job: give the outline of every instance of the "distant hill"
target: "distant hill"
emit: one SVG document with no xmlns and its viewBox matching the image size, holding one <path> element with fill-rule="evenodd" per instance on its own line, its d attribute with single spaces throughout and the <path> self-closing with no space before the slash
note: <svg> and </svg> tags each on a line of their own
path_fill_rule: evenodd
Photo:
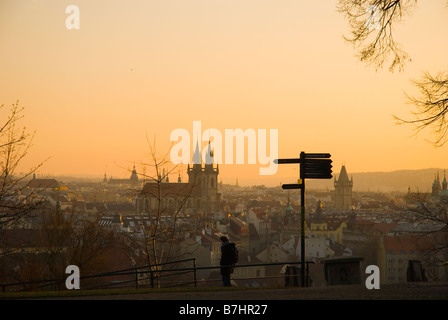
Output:
<svg viewBox="0 0 448 320">
<path fill-rule="evenodd" d="M 388 172 L 368 172 L 352 173 L 348 170 L 349 178 L 353 177 L 353 191 L 391 192 L 395 191 L 400 192 L 407 192 L 410 186 L 411 192 L 431 192 L 432 184 L 438 171 L 440 178 L 440 182 L 442 182 L 444 173 L 443 169 L 429 168 L 430 169 L 412 170 L 400 170 Z M 273 177 L 271 178 L 267 177 L 262 179 L 239 179 L 240 185 L 265 185 L 269 187 L 278 186 L 282 183 L 295 183 L 291 177 Z M 308 190 L 316 189 L 325 190 L 334 190 L 334 178 L 332 179 L 319 180 L 313 179 L 307 180 L 306 185 Z M 334 170 L 333 177 L 339 178 L 339 170 Z"/>
<path fill-rule="evenodd" d="M 390 192 L 392 191 L 407 192 L 410 186 L 411 192 L 431 192 L 432 184 L 436 174 L 438 171 L 440 178 L 440 182 L 442 182 L 444 173 L 442 169 L 430 168 L 429 169 L 413 170 L 402 170 L 387 172 L 375 172 L 349 173 L 349 177 L 353 177 L 353 191 L 371 191 Z M 334 190 L 334 179 L 325 181 L 311 180 L 307 183 L 309 188 L 315 188 L 324 189 L 329 188 L 330 190 Z M 332 175 L 337 178 L 340 172 Z"/>
</svg>

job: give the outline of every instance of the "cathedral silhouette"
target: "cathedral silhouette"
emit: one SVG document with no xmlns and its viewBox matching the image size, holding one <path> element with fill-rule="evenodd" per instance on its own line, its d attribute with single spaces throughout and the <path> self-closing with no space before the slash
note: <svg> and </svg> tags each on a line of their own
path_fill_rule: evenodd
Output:
<svg viewBox="0 0 448 320">
<path fill-rule="evenodd" d="M 162 210 L 168 213 L 172 213 L 182 208 L 185 213 L 190 214 L 212 214 L 219 211 L 220 197 L 220 193 L 218 193 L 218 181 L 219 167 L 213 165 L 213 152 L 209 143 L 204 167 L 202 164 L 202 159 L 198 143 L 197 142 L 193 157 L 193 165 L 188 164 L 187 172 L 188 176 L 188 182 L 182 182 L 179 174 L 177 182 L 170 182 L 168 176 L 164 174 L 157 182 L 147 182 L 143 187 L 137 198 L 137 213 L 143 214 L 152 212 L 155 210 Z"/>
</svg>

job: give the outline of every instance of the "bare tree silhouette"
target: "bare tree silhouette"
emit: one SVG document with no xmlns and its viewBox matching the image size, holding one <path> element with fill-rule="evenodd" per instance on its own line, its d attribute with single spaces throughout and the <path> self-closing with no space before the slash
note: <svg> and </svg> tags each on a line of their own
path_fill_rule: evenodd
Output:
<svg viewBox="0 0 448 320">
<path fill-rule="evenodd" d="M 139 199 L 144 208 L 139 213 L 149 218 L 149 224 L 142 223 L 139 225 L 140 233 L 140 237 L 131 240 L 140 245 L 143 249 L 147 265 L 152 267 L 158 286 L 159 284 L 158 272 L 162 268 L 157 265 L 180 258 L 181 253 L 176 252 L 175 245 L 181 241 L 190 230 L 191 226 L 183 225 L 179 223 L 184 214 L 187 202 L 190 198 L 198 185 L 199 181 L 195 181 L 187 183 L 170 183 L 167 181 L 170 174 L 177 172 L 178 166 L 173 164 L 169 159 L 170 151 L 163 153 L 159 153 L 156 147 L 156 142 L 151 143 L 147 137 L 149 149 L 148 161 L 142 161 L 139 165 L 142 169 L 139 175 L 142 176 L 146 183 L 141 190 L 137 190 Z"/>
<path fill-rule="evenodd" d="M 23 173 L 17 172 L 20 164 L 27 155 L 31 147 L 34 137 L 34 133 L 30 135 L 26 132 L 26 128 L 19 127 L 19 121 L 24 117 L 23 112 L 24 108 L 19 106 L 18 100 L 11 108 L 5 122 L 0 126 L 0 244 L 2 240 L 2 229 L 13 227 L 42 204 L 41 200 L 36 199 L 32 193 L 26 192 L 26 183 L 37 169 L 43 165 L 46 160 L 35 166 Z M 4 111 L 4 105 L 0 105 L 0 112 Z M 6 248 L 2 253 L 8 252 Z"/>
<path fill-rule="evenodd" d="M 406 62 L 410 60 L 408 54 L 401 49 L 395 40 L 393 32 L 395 23 L 400 21 L 403 16 L 408 13 L 411 8 L 415 6 L 417 0 L 339 0 L 337 7 L 338 11 L 346 16 L 351 28 L 351 36 L 343 38 L 350 43 L 356 48 L 359 48 L 358 57 L 361 61 L 380 69 L 388 60 L 392 55 L 392 61 L 389 67 L 389 71 L 402 70 Z"/>
<path fill-rule="evenodd" d="M 435 76 L 433 76 L 425 72 L 421 80 L 414 80 L 413 82 L 421 95 L 414 97 L 407 96 L 409 101 L 416 106 L 417 110 L 418 111 L 412 112 L 416 119 L 412 120 L 405 120 L 398 117 L 394 116 L 398 124 L 410 124 L 414 125 L 417 133 L 426 128 L 431 128 L 434 139 L 431 143 L 437 147 L 443 146 L 448 141 L 448 124 L 446 119 L 446 115 L 448 111 L 448 73 L 440 73 Z"/>
<path fill-rule="evenodd" d="M 43 221 L 41 231 L 42 241 L 46 251 L 46 263 L 48 268 L 48 272 L 51 279 L 60 279 L 65 277 L 65 268 L 69 265 L 73 264 L 79 267 L 83 274 L 85 276 L 96 272 L 102 254 L 113 246 L 115 239 L 113 230 L 100 225 L 101 215 L 91 216 L 87 219 L 82 219 L 73 211 L 65 213 L 56 208 L 52 208 L 43 212 Z M 63 283 L 59 283 L 59 288 L 63 287 Z"/>
<path fill-rule="evenodd" d="M 418 235 L 416 238 L 416 244 L 421 247 L 420 258 L 430 267 L 426 270 L 433 279 L 438 279 L 440 274 L 439 270 L 444 262 L 448 259 L 448 198 L 444 197 L 436 198 L 429 198 L 423 194 L 417 194 L 408 195 L 408 200 L 411 204 L 403 212 L 401 216 L 404 220 L 410 222 Z"/>
<path fill-rule="evenodd" d="M 417 0 L 339 0 L 337 10 L 347 17 L 351 30 L 351 36 L 343 38 L 359 50 L 357 56 L 361 61 L 374 66 L 376 70 L 381 69 L 390 59 L 389 71 L 403 70 L 406 63 L 411 61 L 409 55 L 401 49 L 394 37 L 394 26 L 417 5 Z M 431 143 L 438 147 L 444 145 L 448 139 L 448 126 L 446 116 L 448 104 L 448 73 L 441 72 L 434 76 L 425 72 L 421 80 L 412 81 L 419 91 L 421 95 L 414 97 L 407 96 L 409 102 L 417 107 L 417 111 L 413 112 L 414 120 L 406 120 L 394 115 L 397 124 L 414 124 L 417 133 L 426 128 L 430 128 L 435 138 Z"/>
</svg>

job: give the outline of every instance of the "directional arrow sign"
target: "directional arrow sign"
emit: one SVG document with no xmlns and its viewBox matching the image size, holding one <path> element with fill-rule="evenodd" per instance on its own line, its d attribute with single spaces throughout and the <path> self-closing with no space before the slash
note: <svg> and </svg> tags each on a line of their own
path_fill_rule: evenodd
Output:
<svg viewBox="0 0 448 320">
<path fill-rule="evenodd" d="M 306 159 L 302 165 L 303 167 L 301 173 L 304 179 L 305 178 L 311 178 L 312 175 L 314 179 L 318 176 L 323 179 L 327 178 L 331 178 L 332 169 L 332 160 L 328 159 Z"/>
<path fill-rule="evenodd" d="M 305 167 L 306 168 L 330 168 L 332 167 L 331 162 L 332 164 L 332 160 L 328 159 L 306 159 L 303 164 Z"/>
<path fill-rule="evenodd" d="M 332 169 L 331 171 L 332 165 L 331 166 L 332 160 L 328 159 L 306 159 L 302 165 L 303 167 L 301 171 L 301 178 L 322 179 L 327 179 L 332 178 Z"/>
<path fill-rule="evenodd" d="M 330 179 L 332 178 L 332 174 L 330 173 L 305 173 L 303 178 L 314 179 Z"/>
<path fill-rule="evenodd" d="M 274 163 L 279 164 L 287 164 L 296 163 L 300 163 L 300 159 L 298 158 L 292 158 L 288 159 L 276 159 L 275 158 Z"/>
<path fill-rule="evenodd" d="M 332 160 L 330 159 L 323 159 L 323 158 L 321 159 L 311 158 L 307 158 L 302 162 L 307 163 L 317 163 L 315 164 L 320 163 L 332 163 Z"/>
<path fill-rule="evenodd" d="M 309 178 L 312 179 L 328 179 L 332 178 L 332 160 L 328 158 L 332 156 L 328 153 L 307 153 L 301 152 L 300 158 L 276 159 L 274 161 L 275 164 L 300 164 L 300 178 L 303 179 Z M 305 188 L 300 184 L 287 184 L 282 186 L 283 189 L 296 189 Z"/>
<path fill-rule="evenodd" d="M 301 184 L 283 184 L 282 187 L 282 189 L 301 189 L 303 185 Z"/>
<path fill-rule="evenodd" d="M 332 170 L 330 169 L 326 169 L 326 170 L 319 168 L 309 168 L 304 171 L 305 174 L 332 174 Z"/>
<path fill-rule="evenodd" d="M 303 173 L 324 173 L 331 174 L 332 172 L 331 168 L 330 167 L 326 168 L 320 167 L 314 167 L 308 168 L 310 167 L 305 167 Z"/>
<path fill-rule="evenodd" d="M 306 153 L 304 154 L 306 159 L 311 158 L 329 158 L 332 156 L 328 153 Z"/>
</svg>

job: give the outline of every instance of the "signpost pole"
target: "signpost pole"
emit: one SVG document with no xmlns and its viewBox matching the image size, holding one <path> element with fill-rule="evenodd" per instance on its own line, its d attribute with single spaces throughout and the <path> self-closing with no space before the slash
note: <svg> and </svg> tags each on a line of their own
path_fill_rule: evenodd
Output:
<svg viewBox="0 0 448 320">
<path fill-rule="evenodd" d="M 300 178 L 302 179 L 301 196 L 301 286 L 305 288 L 305 184 L 304 171 L 304 167 L 302 164 L 300 167 Z M 305 157 L 305 153 L 301 151 L 300 158 L 301 163 L 303 163 Z"/>
</svg>

